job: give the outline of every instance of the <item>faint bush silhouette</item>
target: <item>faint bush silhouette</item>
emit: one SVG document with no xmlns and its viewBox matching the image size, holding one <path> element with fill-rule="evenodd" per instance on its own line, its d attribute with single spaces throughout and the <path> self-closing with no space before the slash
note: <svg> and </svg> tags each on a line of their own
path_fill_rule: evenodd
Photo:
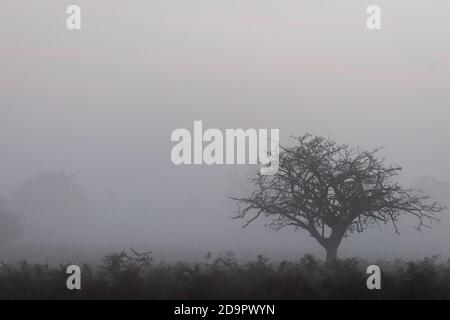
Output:
<svg viewBox="0 0 450 320">
<path fill-rule="evenodd" d="M 15 240 L 19 235 L 22 231 L 22 225 L 20 220 L 17 215 L 7 208 L 6 207 L 0 198 L 0 245 Z"/>
</svg>

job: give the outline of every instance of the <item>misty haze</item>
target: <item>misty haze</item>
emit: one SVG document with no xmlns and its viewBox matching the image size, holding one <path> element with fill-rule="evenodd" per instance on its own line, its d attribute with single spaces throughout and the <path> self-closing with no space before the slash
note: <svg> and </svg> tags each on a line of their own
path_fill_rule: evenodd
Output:
<svg viewBox="0 0 450 320">
<path fill-rule="evenodd" d="M 245 220 L 231 219 L 240 211 L 234 198 L 244 197 L 254 190 L 248 179 L 256 177 L 260 165 L 174 165 L 170 159 L 172 146 L 171 133 L 178 128 L 191 128 L 194 121 L 201 120 L 207 128 L 275 128 L 280 130 L 280 146 L 296 145 L 291 136 L 302 136 L 308 133 L 367 150 L 383 147 L 379 152 L 386 164 L 401 167 L 397 180 L 401 187 L 419 189 L 446 208 L 450 206 L 450 41 L 450 2 L 441 0 L 428 7 L 421 1 L 377 1 L 384 11 L 382 31 L 368 32 L 365 23 L 367 2 L 284 1 L 283 5 L 274 0 L 177 2 L 147 1 L 126 6 L 120 1 L 77 1 L 83 12 L 83 28 L 72 33 L 65 28 L 67 1 L 19 1 L 3 3 L 0 20 L 5 27 L 0 32 L 0 261 L 12 263 L 24 259 L 37 263 L 98 263 L 105 254 L 133 249 L 142 252 L 151 250 L 155 259 L 198 261 L 208 253 L 234 252 L 238 260 L 247 261 L 262 254 L 275 261 L 300 259 L 306 252 L 325 260 L 325 251 L 306 231 L 289 227 L 275 233 L 265 226 L 271 219 L 261 218 L 244 228 Z M 450 257 L 450 220 L 445 209 L 430 229 L 415 230 L 416 221 L 407 217 L 399 217 L 399 235 L 391 224 L 377 226 L 344 238 L 339 248 L 339 258 L 358 257 L 372 261 L 383 259 L 418 259 L 439 254 L 444 261 Z"/>
</svg>

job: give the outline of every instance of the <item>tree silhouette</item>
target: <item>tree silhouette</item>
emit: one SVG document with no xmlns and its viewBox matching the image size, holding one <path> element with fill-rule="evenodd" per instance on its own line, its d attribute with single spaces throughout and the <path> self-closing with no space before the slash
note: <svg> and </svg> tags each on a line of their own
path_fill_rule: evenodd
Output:
<svg viewBox="0 0 450 320">
<path fill-rule="evenodd" d="M 0 245 L 16 239 L 22 230 L 21 225 L 19 219 L 16 215 L 6 208 L 6 207 L 0 199 Z"/>
<path fill-rule="evenodd" d="M 79 238 L 79 230 L 83 230 L 84 235 L 90 227 L 89 223 L 85 223 L 90 219 L 88 201 L 83 191 L 76 181 L 75 176 L 60 172 L 55 172 L 48 171 L 41 172 L 31 178 L 26 180 L 15 189 L 9 202 L 9 207 L 20 216 L 22 222 L 24 238 L 30 237 L 36 242 L 53 238 L 54 240 Z"/>
<path fill-rule="evenodd" d="M 236 200 L 239 206 L 239 213 L 235 218 L 248 218 L 244 228 L 260 216 L 265 216 L 271 219 L 269 226 L 277 230 L 290 226 L 308 231 L 326 251 L 326 265 L 333 265 L 337 259 L 337 251 L 343 238 L 351 233 L 360 232 L 375 224 L 392 224 L 398 234 L 398 218 L 402 215 L 410 215 L 417 219 L 416 228 L 429 227 L 433 221 L 440 221 L 436 214 L 444 209 L 439 203 L 428 201 L 429 197 L 425 195 L 419 190 L 403 189 L 395 180 L 401 168 L 397 166 L 387 166 L 384 158 L 377 158 L 378 149 L 370 152 L 351 147 L 346 144 L 338 144 L 331 139 L 306 135 L 294 138 L 297 143 L 292 147 L 281 147 L 279 170 L 274 176 L 259 175 L 251 180 L 256 188 L 248 197 L 230 199 Z"/>
</svg>

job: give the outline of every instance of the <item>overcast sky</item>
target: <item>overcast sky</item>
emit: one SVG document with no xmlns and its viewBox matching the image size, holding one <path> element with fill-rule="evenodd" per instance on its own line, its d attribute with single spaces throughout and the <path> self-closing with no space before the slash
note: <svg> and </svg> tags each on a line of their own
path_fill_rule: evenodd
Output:
<svg viewBox="0 0 450 320">
<path fill-rule="evenodd" d="M 174 166 L 170 159 L 170 133 L 177 128 L 192 128 L 194 120 L 203 120 L 205 128 L 280 128 L 281 144 L 289 143 L 289 136 L 310 132 L 369 149 L 384 145 L 387 161 L 403 166 L 400 180 L 408 187 L 421 176 L 430 175 L 442 181 L 450 181 L 449 161 L 450 157 L 450 2 L 446 0 L 424 1 L 277 1 L 273 0 L 109 1 L 31 1 L 17 0 L 3 3 L 0 13 L 0 196 L 7 198 L 22 181 L 42 171 L 61 171 L 75 175 L 78 183 L 97 207 L 101 207 L 111 193 L 118 201 L 117 213 L 95 210 L 87 224 L 94 225 L 103 236 L 102 241 L 153 246 L 188 246 L 199 249 L 222 250 L 282 251 L 297 254 L 307 251 L 321 253 L 320 247 L 304 232 L 270 232 L 260 224 L 242 231 L 240 221 L 230 220 L 236 207 L 225 197 L 245 189 L 245 169 L 240 167 Z M 435 232 L 394 236 L 390 227 L 386 232 L 374 230 L 356 238 L 344 240 L 342 254 L 374 257 L 427 255 L 447 250 L 449 222 Z M 77 3 L 82 9 L 82 31 L 66 30 L 66 6 Z M 382 30 L 370 32 L 366 27 L 366 7 L 371 4 L 380 5 L 382 15 Z"/>
</svg>

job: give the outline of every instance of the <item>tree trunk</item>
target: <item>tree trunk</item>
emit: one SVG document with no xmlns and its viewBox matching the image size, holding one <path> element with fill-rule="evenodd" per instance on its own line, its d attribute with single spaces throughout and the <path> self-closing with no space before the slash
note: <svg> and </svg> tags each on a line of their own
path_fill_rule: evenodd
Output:
<svg viewBox="0 0 450 320">
<path fill-rule="evenodd" d="M 325 248 L 326 252 L 326 266 L 329 267 L 333 267 L 337 262 L 337 251 L 339 246 L 339 242 L 335 243 L 332 243 L 328 246 Z"/>
<path fill-rule="evenodd" d="M 322 236 L 317 232 L 312 232 L 313 236 L 326 251 L 326 267 L 334 267 L 338 261 L 337 254 L 338 249 L 340 245 L 345 234 L 346 227 L 336 227 L 331 230 L 331 235 L 327 238 Z"/>
</svg>

